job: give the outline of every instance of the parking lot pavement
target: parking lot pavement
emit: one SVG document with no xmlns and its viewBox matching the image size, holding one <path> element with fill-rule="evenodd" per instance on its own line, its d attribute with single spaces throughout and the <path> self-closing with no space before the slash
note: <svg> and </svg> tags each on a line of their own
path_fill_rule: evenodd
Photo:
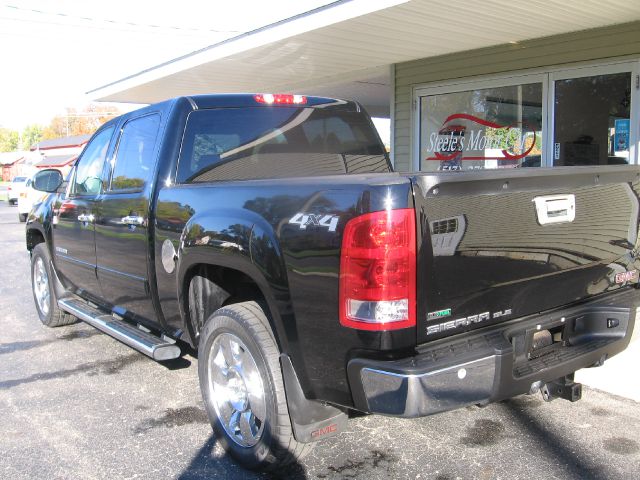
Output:
<svg viewBox="0 0 640 480">
<path fill-rule="evenodd" d="M 0 479 L 236 479 L 269 477 L 245 472 L 226 457 L 213 438 L 199 395 L 196 358 L 192 355 L 166 365 L 158 364 L 83 323 L 52 330 L 40 325 L 30 292 L 29 261 L 24 245 L 24 225 L 18 223 L 14 208 L 0 201 L 0 394 Z M 561 400 L 545 404 L 539 396 L 523 396 L 484 408 L 472 407 L 427 418 L 404 420 L 369 415 L 350 420 L 347 431 L 334 439 L 318 445 L 300 464 L 276 475 L 283 478 L 338 479 L 346 478 L 381 479 L 526 479 L 540 477 L 547 479 L 636 479 L 640 470 L 640 403 L 586 387 L 581 401 L 574 404 Z"/>
</svg>

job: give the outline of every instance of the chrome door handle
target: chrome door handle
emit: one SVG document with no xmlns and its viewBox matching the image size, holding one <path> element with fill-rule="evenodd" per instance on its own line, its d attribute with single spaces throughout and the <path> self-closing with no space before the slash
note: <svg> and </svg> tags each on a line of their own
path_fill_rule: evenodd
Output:
<svg viewBox="0 0 640 480">
<path fill-rule="evenodd" d="M 144 221 L 144 218 L 140 216 L 126 216 L 121 219 L 121 223 L 123 224 L 132 225 L 143 225 Z"/>
<path fill-rule="evenodd" d="M 77 216 L 78 221 L 85 223 L 93 223 L 95 219 L 94 215 L 92 214 L 87 215 L 85 214 L 81 214 Z"/>
</svg>

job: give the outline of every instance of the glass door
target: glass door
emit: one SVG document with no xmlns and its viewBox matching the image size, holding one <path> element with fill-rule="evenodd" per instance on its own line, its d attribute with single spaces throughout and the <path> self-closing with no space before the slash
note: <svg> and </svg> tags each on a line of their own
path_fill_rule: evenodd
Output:
<svg viewBox="0 0 640 480">
<path fill-rule="evenodd" d="M 553 166 L 608 165 L 636 163 L 637 152 L 635 147 L 637 126 L 631 119 L 638 118 L 634 104 L 636 92 L 635 84 L 636 80 L 635 63 L 568 70 L 550 74 L 552 125 L 552 138 L 548 156 Z"/>
</svg>

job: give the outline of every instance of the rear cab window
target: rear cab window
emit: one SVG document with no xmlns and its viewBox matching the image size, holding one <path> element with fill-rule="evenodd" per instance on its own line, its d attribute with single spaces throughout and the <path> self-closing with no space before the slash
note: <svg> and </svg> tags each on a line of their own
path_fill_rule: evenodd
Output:
<svg viewBox="0 0 640 480">
<path fill-rule="evenodd" d="M 390 172 L 390 166 L 386 152 L 367 116 L 359 112 L 325 108 L 283 107 L 266 107 L 227 108 L 198 110 L 190 113 L 184 134 L 177 175 L 177 183 L 206 182 L 224 180 L 235 180 L 381 172 Z"/>
</svg>

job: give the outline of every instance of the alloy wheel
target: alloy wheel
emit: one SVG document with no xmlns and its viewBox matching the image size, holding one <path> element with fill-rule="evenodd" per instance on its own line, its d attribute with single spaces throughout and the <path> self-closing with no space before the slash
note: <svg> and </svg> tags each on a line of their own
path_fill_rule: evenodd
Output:
<svg viewBox="0 0 640 480">
<path fill-rule="evenodd" d="M 209 366 L 209 386 L 216 413 L 226 433 L 234 442 L 243 447 L 252 447 L 258 443 L 263 434 L 266 416 L 266 406 L 264 386 L 257 364 L 251 353 L 244 343 L 236 336 L 230 333 L 221 333 L 213 340 Z"/>
</svg>

